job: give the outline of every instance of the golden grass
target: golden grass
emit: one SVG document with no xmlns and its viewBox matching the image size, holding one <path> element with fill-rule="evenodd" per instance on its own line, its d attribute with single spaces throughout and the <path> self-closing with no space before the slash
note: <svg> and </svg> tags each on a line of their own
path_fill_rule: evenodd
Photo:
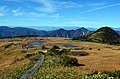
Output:
<svg viewBox="0 0 120 79">
<path fill-rule="evenodd" d="M 56 43 L 67 44 L 71 44 L 77 47 L 74 48 L 80 48 L 79 50 L 75 50 L 73 47 L 72 51 L 84 51 L 90 53 L 90 55 L 86 56 L 73 56 L 76 57 L 78 59 L 79 63 L 79 64 L 83 64 L 86 66 L 82 66 L 74 67 L 72 68 L 77 68 L 77 69 L 80 73 L 81 71 L 83 72 L 87 72 L 103 70 L 120 70 L 120 46 L 115 46 L 104 44 L 95 43 L 91 42 L 86 42 L 72 41 L 71 39 L 67 38 L 62 38 L 46 37 L 29 37 L 25 38 L 13 38 L 11 39 L 15 40 L 13 39 L 22 40 L 20 44 L 19 42 L 18 45 L 14 45 L 9 48 L 5 49 L 2 46 L 6 45 L 8 43 L 4 43 L 1 40 L 3 40 L 3 39 L 0 40 L 0 49 L 1 47 L 0 52 L 1 50 L 0 57 L 0 69 L 6 67 L 12 62 L 14 58 L 19 58 L 23 57 L 26 53 L 21 53 L 20 51 L 22 50 L 21 45 L 21 44 L 25 44 L 30 41 L 39 41 L 39 39 L 44 39 L 45 43 L 44 41 L 43 43 L 45 46 L 49 44 L 51 44 L 55 45 Z M 30 49 L 24 51 L 27 51 L 27 53 L 34 53 L 40 50 L 39 49 L 39 45 L 35 47 L 38 47 L 38 48 L 36 49 Z M 7 55 L 4 53 L 9 52 L 11 53 Z M 89 50 L 89 48 L 92 48 L 92 50 Z M 47 47 L 51 47 L 53 46 L 49 46 Z M 64 46 L 63 48 L 65 48 Z M 84 49 L 81 49 L 82 48 Z M 99 49 L 101 50 L 98 50 Z M 61 69 L 62 71 L 62 68 Z"/>
<path fill-rule="evenodd" d="M 87 42 L 80 42 L 78 43 L 74 43 L 74 44 L 79 46 L 82 47 L 88 48 L 92 48 L 92 50 L 77 50 L 78 51 L 84 51 L 90 53 L 90 55 L 86 56 L 81 56 L 83 57 L 78 56 L 74 56 L 79 60 L 79 63 L 84 64 L 86 65 L 81 69 L 84 71 L 93 71 L 108 70 L 120 70 L 120 49 L 119 51 L 120 46 L 112 46 L 104 44 L 93 43 Z M 75 51 L 76 51 L 76 50 L 72 50 Z M 99 49 L 101 50 L 98 50 Z"/>
</svg>

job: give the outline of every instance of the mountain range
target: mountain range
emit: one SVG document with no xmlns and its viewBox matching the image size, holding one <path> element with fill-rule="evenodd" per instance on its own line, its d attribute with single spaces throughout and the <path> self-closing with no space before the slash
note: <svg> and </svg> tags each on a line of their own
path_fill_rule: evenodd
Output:
<svg viewBox="0 0 120 79">
<path fill-rule="evenodd" d="M 70 38 L 82 36 L 86 36 L 90 34 L 92 32 L 83 27 L 75 30 L 66 30 L 62 28 L 61 28 L 57 30 L 48 31 L 42 30 L 38 30 L 30 28 L 20 27 L 11 28 L 7 26 L 0 26 L 0 38 L 11 37 L 17 36 L 21 36 L 36 35 L 41 36 L 56 37 L 66 37 Z"/>
<path fill-rule="evenodd" d="M 7 26 L 0 26 L 0 38 L 10 37 L 19 36 L 24 36 L 35 35 L 39 36 L 54 37 L 66 37 L 70 38 L 77 37 L 86 36 L 92 33 L 93 31 L 94 33 L 95 28 L 87 28 L 87 29 L 83 27 L 80 28 L 76 27 L 69 27 L 69 25 L 67 29 L 67 27 L 64 27 L 64 29 L 62 28 L 60 28 L 57 30 L 54 29 L 58 29 L 53 27 L 52 27 L 54 30 L 48 31 L 44 30 L 39 30 L 31 28 L 21 27 L 16 27 L 12 28 Z M 118 34 L 120 35 L 120 33 L 119 29 L 115 29 Z M 42 27 L 38 29 L 43 29 L 43 27 Z M 74 30 L 71 30 L 72 29 Z"/>
</svg>

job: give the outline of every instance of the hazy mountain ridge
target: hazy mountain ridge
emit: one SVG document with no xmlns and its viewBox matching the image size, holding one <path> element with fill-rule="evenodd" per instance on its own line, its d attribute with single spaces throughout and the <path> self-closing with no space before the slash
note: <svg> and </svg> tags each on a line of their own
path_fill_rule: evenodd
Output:
<svg viewBox="0 0 120 79">
<path fill-rule="evenodd" d="M 60 28 L 62 29 L 50 31 L 38 30 L 30 28 L 18 27 L 12 28 L 5 26 L 1 26 L 0 29 L 0 38 L 9 37 L 19 36 L 34 35 L 44 36 L 59 37 L 69 37 L 70 38 L 82 36 L 86 36 L 92 32 L 88 30 L 82 27 L 82 28 L 74 30 L 67 30 Z"/>
<path fill-rule="evenodd" d="M 43 31 L 29 28 L 18 27 L 12 28 L 4 26 L 0 27 L 0 38 L 7 37 L 19 36 L 32 35 L 45 35 L 46 33 L 46 31 Z"/>
</svg>

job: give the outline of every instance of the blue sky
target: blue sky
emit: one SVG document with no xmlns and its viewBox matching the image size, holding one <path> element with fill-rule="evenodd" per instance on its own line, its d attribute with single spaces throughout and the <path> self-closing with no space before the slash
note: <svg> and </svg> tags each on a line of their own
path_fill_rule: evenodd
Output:
<svg viewBox="0 0 120 79">
<path fill-rule="evenodd" d="M 120 0 L 0 0 L 0 26 L 4 25 L 16 27 L 15 26 L 31 27 L 36 26 L 36 27 L 45 26 L 60 26 L 60 27 L 64 26 L 68 26 L 87 27 L 92 27 L 97 28 L 102 26 L 119 27 L 120 27 Z"/>
</svg>

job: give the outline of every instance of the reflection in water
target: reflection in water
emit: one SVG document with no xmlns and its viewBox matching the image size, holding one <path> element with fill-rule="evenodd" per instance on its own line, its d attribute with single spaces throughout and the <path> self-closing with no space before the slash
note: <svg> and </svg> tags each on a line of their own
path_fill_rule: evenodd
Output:
<svg viewBox="0 0 120 79">
<path fill-rule="evenodd" d="M 22 40 L 3 40 L 3 42 L 20 42 Z"/>
<path fill-rule="evenodd" d="M 33 42 L 28 42 L 28 44 L 37 45 L 41 45 L 43 43 L 40 41 L 35 41 Z"/>
<path fill-rule="evenodd" d="M 89 53 L 82 51 L 80 52 L 73 52 L 73 55 L 78 56 L 76 55 L 80 56 L 84 56 L 89 55 Z"/>
</svg>

